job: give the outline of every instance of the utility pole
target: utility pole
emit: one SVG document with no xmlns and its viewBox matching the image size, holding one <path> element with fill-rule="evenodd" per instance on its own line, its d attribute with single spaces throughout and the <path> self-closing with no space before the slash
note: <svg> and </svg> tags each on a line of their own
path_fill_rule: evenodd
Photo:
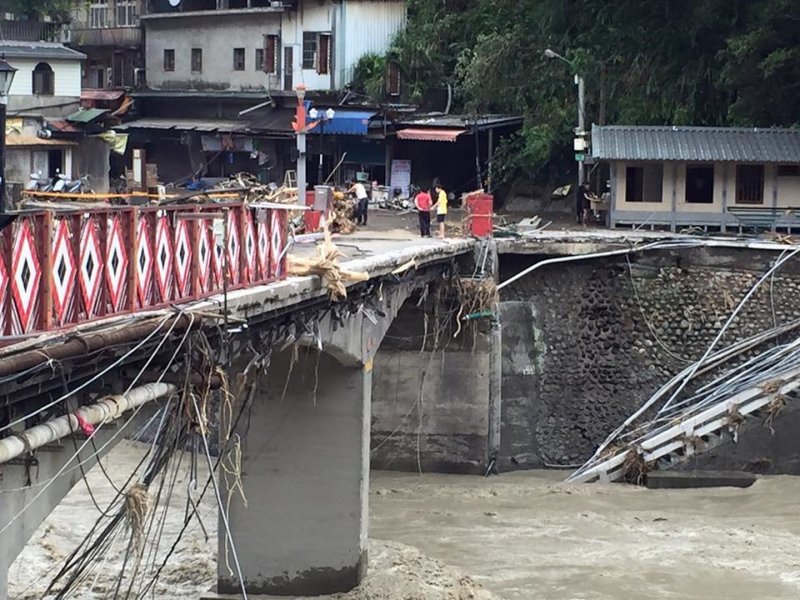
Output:
<svg viewBox="0 0 800 600">
<path fill-rule="evenodd" d="M 306 135 L 307 131 L 305 103 L 304 104 L 306 90 L 305 85 L 301 84 L 296 87 L 297 97 L 297 103 L 295 121 L 293 125 L 296 135 L 297 157 L 297 162 L 296 171 L 297 181 L 296 183 L 298 192 L 297 204 L 305 206 L 306 202 L 305 198 L 306 184 Z"/>
<path fill-rule="evenodd" d="M 585 140 L 585 87 L 584 78 L 576 73 L 575 78 L 575 82 L 578 88 L 578 127 L 577 136 Z M 582 161 L 578 161 L 578 183 L 580 187 L 584 182 L 585 175 L 584 168 L 584 164 Z"/>
<path fill-rule="evenodd" d="M 585 153 L 587 149 L 585 125 L 585 85 L 584 78 L 577 73 L 577 68 L 574 62 L 557 53 L 548 47 L 544 52 L 544 56 L 549 59 L 557 59 L 562 61 L 569 65 L 575 74 L 574 81 L 578 88 L 578 126 L 575 132 L 574 147 L 575 152 L 583 154 L 585 159 Z M 576 157 L 578 176 L 578 186 L 580 187 L 585 181 L 584 163 Z"/>
</svg>

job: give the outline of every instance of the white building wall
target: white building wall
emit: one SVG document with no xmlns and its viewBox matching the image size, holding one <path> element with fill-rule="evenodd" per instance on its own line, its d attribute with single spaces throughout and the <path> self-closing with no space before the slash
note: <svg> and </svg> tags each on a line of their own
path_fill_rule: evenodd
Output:
<svg viewBox="0 0 800 600">
<path fill-rule="evenodd" d="M 80 97 L 81 89 L 81 60 L 56 60 L 20 58 L 8 58 L 8 62 L 18 70 L 14 78 L 10 92 L 10 96 L 32 96 L 32 88 L 33 69 L 41 62 L 48 62 L 54 73 L 54 96 L 61 97 Z"/>
<path fill-rule="evenodd" d="M 288 11 L 284 13 L 282 25 L 283 39 L 283 46 L 293 46 L 293 85 L 304 84 L 308 90 L 328 90 L 334 87 L 331 75 L 319 75 L 315 69 L 302 69 L 302 46 L 303 32 L 331 33 L 333 36 L 331 53 L 336 46 L 336 38 L 339 32 L 334 32 L 334 16 L 339 7 L 328 0 L 322 3 L 313 0 L 309 2 L 301 2 L 298 11 Z M 334 69 L 336 60 L 335 53 L 333 57 Z"/>
<path fill-rule="evenodd" d="M 379 1 L 357 0 L 345 0 L 341 6 L 345 35 L 340 37 L 340 42 L 337 66 L 337 81 L 342 84 L 351 81 L 354 67 L 364 54 L 373 53 L 382 55 L 388 50 L 395 36 L 406 24 L 406 9 L 405 2 L 401 0 L 383 0 Z"/>
</svg>

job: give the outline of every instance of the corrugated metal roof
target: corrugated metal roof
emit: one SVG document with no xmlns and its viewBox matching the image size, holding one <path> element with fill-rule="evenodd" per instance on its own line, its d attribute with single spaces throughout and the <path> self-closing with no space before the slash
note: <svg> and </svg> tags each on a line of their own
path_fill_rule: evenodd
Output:
<svg viewBox="0 0 800 600">
<path fill-rule="evenodd" d="M 800 163 L 800 129 L 758 128 L 735 128 L 648 126 L 592 126 L 592 157 L 603 160 L 713 161 L 780 163 Z"/>
<path fill-rule="evenodd" d="M 28 58 L 61 59 L 85 59 L 86 55 L 80 52 L 68 48 L 62 44 L 49 42 L 0 41 L 0 53 L 7 58 Z"/>
<path fill-rule="evenodd" d="M 83 89 L 81 92 L 81 100 L 110 101 L 118 100 L 125 94 L 124 90 L 98 89 Z"/>
<path fill-rule="evenodd" d="M 366 135 L 368 131 L 370 119 L 377 114 L 375 111 L 354 111 L 336 110 L 333 120 L 326 120 L 320 125 L 309 131 L 312 135 L 321 133 L 326 134 L 353 135 Z M 307 121 L 309 124 L 315 121 L 308 116 Z M 320 113 L 324 113 L 326 109 L 320 108 Z"/>
<path fill-rule="evenodd" d="M 27 134 L 14 134 L 6 137 L 6 146 L 11 148 L 18 147 L 35 147 L 39 146 L 62 147 L 68 147 L 77 145 L 75 142 L 61 139 L 41 138 L 35 135 Z"/>
<path fill-rule="evenodd" d="M 426 115 L 416 115 L 408 119 L 401 120 L 399 125 L 451 128 L 463 128 L 472 129 L 476 127 L 481 130 L 521 124 L 523 119 L 519 116 L 492 114 L 486 114 L 476 117 L 464 115 L 446 115 L 438 113 L 431 113 Z"/>
<path fill-rule="evenodd" d="M 144 118 L 124 123 L 113 128 L 118 130 L 137 129 L 147 129 L 193 131 L 208 132 L 241 132 L 247 130 L 247 123 L 233 120 L 199 119 L 152 118 Z"/>
<path fill-rule="evenodd" d="M 81 123 L 89 123 L 109 112 L 107 109 L 91 108 L 83 108 L 65 118 L 67 121 Z"/>
<path fill-rule="evenodd" d="M 426 128 L 408 128 L 397 131 L 397 139 L 408 140 L 446 142 L 455 142 L 460 135 L 466 133 L 466 129 L 446 129 L 438 128 L 434 129 Z"/>
</svg>

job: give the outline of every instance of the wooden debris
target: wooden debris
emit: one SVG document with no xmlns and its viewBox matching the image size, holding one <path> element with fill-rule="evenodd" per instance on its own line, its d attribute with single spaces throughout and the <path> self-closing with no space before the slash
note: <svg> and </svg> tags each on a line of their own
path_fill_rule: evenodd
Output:
<svg viewBox="0 0 800 600">
<path fill-rule="evenodd" d="M 329 226 L 325 225 L 324 230 L 324 238 L 322 244 L 317 246 L 318 256 L 313 258 L 307 258 L 288 255 L 288 274 L 303 276 L 316 275 L 321 277 L 326 286 L 331 300 L 336 301 L 341 300 L 347 297 L 345 282 L 358 282 L 367 281 L 370 277 L 368 273 L 342 270 L 337 259 L 344 256 L 335 245 L 332 240 Z"/>
</svg>

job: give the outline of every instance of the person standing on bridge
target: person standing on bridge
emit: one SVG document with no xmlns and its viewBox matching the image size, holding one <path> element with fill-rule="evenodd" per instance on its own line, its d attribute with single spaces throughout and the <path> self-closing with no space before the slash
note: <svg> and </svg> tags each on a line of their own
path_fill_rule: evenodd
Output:
<svg viewBox="0 0 800 600">
<path fill-rule="evenodd" d="M 448 197 L 446 192 L 443 188 L 441 183 L 435 183 L 436 201 L 431 208 L 431 210 L 435 208 L 437 213 L 437 221 L 439 229 L 439 233 L 438 237 L 444 239 L 445 237 L 445 221 L 448 211 Z"/>
<path fill-rule="evenodd" d="M 430 214 L 432 199 L 427 187 L 425 187 L 415 196 L 414 203 L 418 211 L 420 234 L 421 237 L 431 237 L 430 221 Z"/>
</svg>

